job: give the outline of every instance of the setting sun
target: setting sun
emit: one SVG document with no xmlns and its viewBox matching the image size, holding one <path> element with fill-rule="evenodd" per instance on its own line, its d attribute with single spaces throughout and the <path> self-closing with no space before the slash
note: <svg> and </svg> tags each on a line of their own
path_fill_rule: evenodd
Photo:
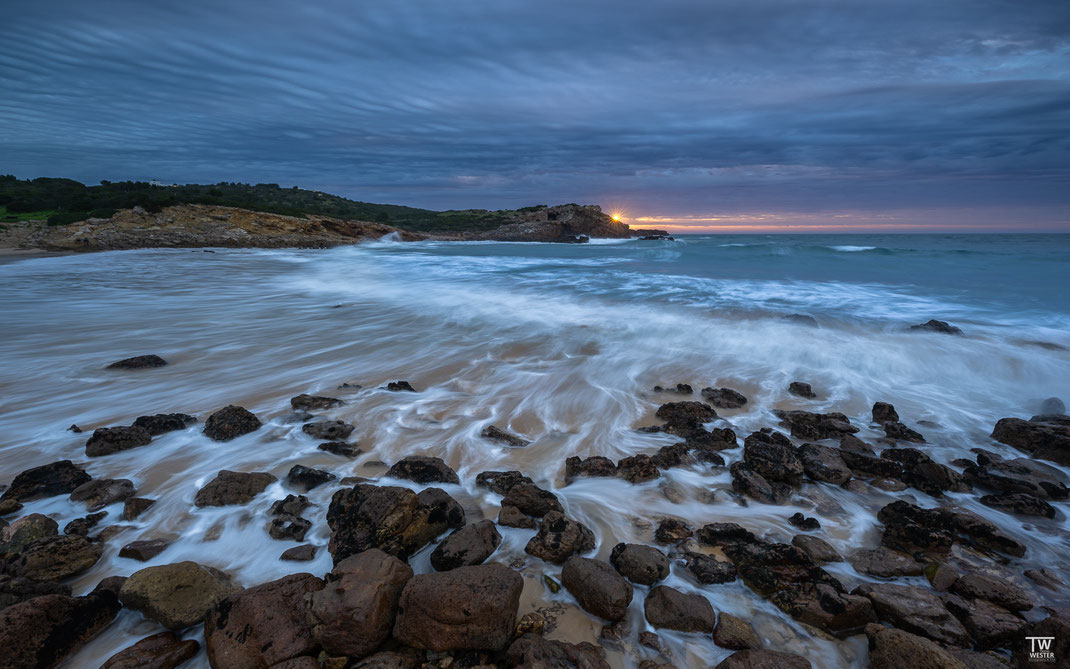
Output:
<svg viewBox="0 0 1070 669">
<path fill-rule="evenodd" d="M 612 220 L 616 222 L 620 222 L 622 218 L 622 214 L 619 212 L 612 212 L 611 215 Z"/>
</svg>

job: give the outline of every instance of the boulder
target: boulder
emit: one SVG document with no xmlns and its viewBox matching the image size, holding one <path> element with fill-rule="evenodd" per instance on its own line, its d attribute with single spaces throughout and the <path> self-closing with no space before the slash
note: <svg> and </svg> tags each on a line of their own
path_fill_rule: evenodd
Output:
<svg viewBox="0 0 1070 669">
<path fill-rule="evenodd" d="M 307 573 L 298 573 L 234 593 L 214 605 L 204 622 L 205 645 L 209 661 L 213 668 L 238 669 L 260 669 L 304 655 L 314 655 L 318 649 L 306 611 L 306 595 L 323 589 L 325 583 L 319 578 Z"/>
<path fill-rule="evenodd" d="M 83 484 L 71 492 L 70 499 L 75 502 L 85 502 L 89 511 L 96 511 L 114 503 L 125 500 L 135 494 L 135 487 L 129 479 L 94 479 Z"/>
<path fill-rule="evenodd" d="M 883 507 L 878 513 L 878 519 L 886 525 L 882 538 L 882 545 L 911 554 L 920 552 L 932 555 L 947 555 L 955 538 L 955 525 L 950 515 L 942 509 L 923 509 L 900 500 Z"/>
<path fill-rule="evenodd" d="M 816 398 L 817 394 L 812 391 L 811 384 L 797 381 L 792 381 L 788 387 L 788 391 L 792 394 L 809 399 Z"/>
<path fill-rule="evenodd" d="M 156 621 L 173 630 L 180 630 L 202 621 L 211 607 L 239 589 L 225 573 L 213 568 L 188 561 L 161 566 L 148 567 L 132 574 L 123 584 L 118 596 L 125 607 L 142 612 L 145 617 Z"/>
<path fill-rule="evenodd" d="M 402 561 L 377 549 L 371 549 L 339 561 L 326 579 L 326 587 L 309 595 L 309 618 L 314 638 L 329 655 L 363 657 L 371 653 L 389 637 L 394 624 L 402 589 L 413 576 L 412 569 Z"/>
<path fill-rule="evenodd" d="M 1070 491 L 1064 483 L 1065 477 L 1060 470 L 1043 463 L 1026 458 L 1019 458 L 1007 460 L 996 460 L 983 453 L 977 456 L 978 466 L 969 465 L 962 471 L 966 479 L 978 486 L 1006 493 L 1026 493 L 1044 499 L 1058 500 L 1070 497 Z"/>
<path fill-rule="evenodd" d="M 500 510 L 498 518 L 498 524 L 505 527 L 509 527 L 525 529 L 535 529 L 537 526 L 535 519 L 523 513 L 514 506 L 507 505 L 503 505 Z"/>
<path fill-rule="evenodd" d="M 417 392 L 415 388 L 407 381 L 395 381 L 387 383 L 386 390 L 394 392 Z"/>
<path fill-rule="evenodd" d="M 514 628 L 524 579 L 517 572 L 497 564 L 461 567 L 449 571 L 414 576 L 403 588 L 393 635 L 400 643 L 434 652 L 469 650 L 501 651 L 508 646 Z"/>
<path fill-rule="evenodd" d="M 935 591 L 942 592 L 948 591 L 954 584 L 960 576 L 957 571 L 946 562 L 930 562 L 925 565 L 924 571 L 925 575 L 931 586 Z"/>
<path fill-rule="evenodd" d="M 791 542 L 793 546 L 797 547 L 804 551 L 809 558 L 816 563 L 838 562 L 843 560 L 843 557 L 826 541 L 818 537 L 800 534 L 794 536 Z"/>
<path fill-rule="evenodd" d="M 1070 419 L 1056 416 L 1038 416 L 1028 421 L 1016 418 L 1005 418 L 998 420 L 991 435 L 995 440 L 1031 453 L 1036 458 L 1048 460 L 1064 466 L 1070 466 Z"/>
<path fill-rule="evenodd" d="M 485 439 L 501 442 L 512 447 L 527 447 L 531 442 L 511 433 L 505 431 L 493 425 L 488 425 L 481 431 L 480 436 Z"/>
<path fill-rule="evenodd" d="M 350 443 L 343 441 L 328 441 L 318 445 L 317 448 L 324 451 L 347 458 L 354 458 L 362 454 L 363 450 L 355 443 Z"/>
<path fill-rule="evenodd" d="M 160 554 L 170 545 L 170 541 L 162 539 L 156 539 L 131 542 L 123 546 L 119 553 L 119 557 L 132 559 L 143 562 L 147 561 Z"/>
<path fill-rule="evenodd" d="M 285 498 L 277 500 L 273 503 L 269 510 L 270 515 L 282 515 L 299 516 L 304 510 L 312 505 L 306 496 L 300 495 L 288 494 Z"/>
<path fill-rule="evenodd" d="M 724 387 L 715 389 L 716 388 L 708 387 L 701 390 L 701 396 L 715 407 L 720 408 L 733 409 L 742 407 L 748 402 L 747 398 L 736 390 Z"/>
<path fill-rule="evenodd" d="M 309 520 L 296 516 L 288 514 L 276 514 L 269 523 L 268 530 L 269 536 L 274 539 L 281 540 L 304 541 L 306 534 L 311 528 L 312 524 Z"/>
<path fill-rule="evenodd" d="M 958 335 L 962 335 L 962 329 L 951 325 L 945 321 L 935 319 L 931 319 L 925 323 L 910 326 L 910 331 L 930 332 L 943 334 Z"/>
<path fill-rule="evenodd" d="M 1023 589 L 1011 582 L 993 575 L 977 572 L 973 572 L 958 578 L 950 588 L 951 592 L 967 599 L 983 599 L 1011 611 L 1025 611 L 1033 608 L 1030 597 Z"/>
<path fill-rule="evenodd" d="M 923 573 L 923 566 L 914 560 L 910 555 L 883 547 L 870 550 L 859 550 L 850 556 L 850 563 L 857 571 L 875 576 L 888 578 L 903 576 L 917 576 Z"/>
<path fill-rule="evenodd" d="M 3 650 L 0 661 L 4 667 L 18 668 L 29 667 L 50 668 L 56 666 L 83 646 L 111 623 L 121 608 L 113 593 L 103 591 L 76 598 L 60 594 L 48 594 L 9 606 L 0 611 L 0 646 Z"/>
<path fill-rule="evenodd" d="M 520 512 L 530 516 L 540 518 L 552 511 L 563 513 L 563 508 L 556 496 L 552 493 L 528 482 L 520 482 L 509 488 L 501 503 L 503 507 L 510 506 L 517 508 Z"/>
<path fill-rule="evenodd" d="M 0 574 L 0 610 L 21 602 L 45 595 L 71 595 L 71 586 L 48 581 L 40 582 L 20 577 L 16 577 Z"/>
<path fill-rule="evenodd" d="M 505 655 L 505 666 L 522 669 L 611 669 L 603 656 L 603 651 L 599 647 L 587 642 L 576 644 L 546 639 L 533 633 L 527 633 L 515 639 L 509 647 Z"/>
<path fill-rule="evenodd" d="M 716 419 L 717 415 L 713 408 L 706 404 L 694 401 L 668 403 L 659 407 L 655 415 L 665 423 L 662 427 L 662 431 L 686 437 L 692 433 L 703 429 L 703 425 Z"/>
<path fill-rule="evenodd" d="M 34 540 L 24 547 L 19 554 L 8 559 L 7 570 L 12 575 L 36 581 L 57 581 L 83 572 L 95 565 L 103 553 L 103 545 L 78 534 L 46 537 Z"/>
<path fill-rule="evenodd" d="M 574 479 L 581 477 L 617 477 L 617 465 L 607 457 L 601 456 L 593 456 L 583 459 L 573 455 L 565 460 L 565 481 L 570 484 Z"/>
<path fill-rule="evenodd" d="M 141 355 L 135 356 L 117 361 L 112 363 L 107 366 L 108 369 L 136 369 L 155 368 L 164 366 L 168 364 L 166 360 L 155 354 Z"/>
<path fill-rule="evenodd" d="M 913 448 L 892 448 L 881 452 L 881 458 L 896 461 L 901 464 L 902 471 L 899 477 L 906 484 L 936 497 L 941 497 L 944 491 L 967 492 L 972 488 L 967 480 L 961 475 L 944 465 L 933 462 L 929 456 Z"/>
<path fill-rule="evenodd" d="M 514 470 L 515 471 L 487 471 L 479 473 L 476 477 L 476 486 L 487 488 L 500 495 L 506 495 L 513 486 L 521 482 L 532 483 L 534 482 L 522 473 Z"/>
<path fill-rule="evenodd" d="M 900 669 L 904 667 L 916 667 L 920 669 L 967 669 L 969 668 L 941 646 L 926 638 L 900 630 L 876 624 L 866 625 L 865 632 L 869 642 L 869 666 L 873 669 Z"/>
<path fill-rule="evenodd" d="M 790 428 L 791 436 L 807 440 L 840 439 L 845 435 L 856 433 L 859 429 L 852 425 L 846 415 L 838 412 L 833 412 L 822 414 L 796 410 L 788 411 L 774 410 L 774 414 L 781 419 L 781 424 Z"/>
<path fill-rule="evenodd" d="M 687 524 L 677 519 L 669 518 L 661 520 L 655 531 L 655 541 L 660 544 L 674 544 L 683 541 L 692 536 L 693 532 Z"/>
<path fill-rule="evenodd" d="M 783 652 L 757 649 L 749 649 L 735 652 L 717 665 L 714 669 L 812 669 L 811 663 L 806 659 L 798 655 Z"/>
<path fill-rule="evenodd" d="M 732 562 L 719 560 L 713 556 L 691 551 L 687 551 L 684 555 L 688 572 L 694 577 L 697 582 L 704 585 L 728 583 L 736 580 L 737 575 L 735 566 Z"/>
<path fill-rule="evenodd" d="M 152 436 L 156 436 L 169 432 L 185 429 L 197 423 L 197 419 L 190 415 L 179 413 L 172 413 L 170 414 L 161 414 L 142 416 L 136 418 L 132 425 L 135 428 L 143 428 Z"/>
<path fill-rule="evenodd" d="M 330 409 L 345 404 L 343 400 L 336 398 L 321 396 L 315 396 L 307 394 L 301 394 L 290 399 L 290 405 L 296 411 L 313 411 Z"/>
<path fill-rule="evenodd" d="M 865 596 L 872 601 L 875 612 L 880 619 L 888 622 L 905 631 L 925 637 L 943 644 L 966 646 L 970 644 L 968 633 L 959 620 L 948 611 L 938 596 L 927 590 L 914 586 L 897 585 L 889 583 L 859 585 L 852 594 Z"/>
<path fill-rule="evenodd" d="M 715 627 L 715 612 L 708 600 L 701 595 L 684 593 L 668 586 L 656 586 L 650 590 L 644 602 L 644 613 L 647 621 L 656 628 L 670 629 L 685 632 L 698 632 L 706 634 L 712 633 Z"/>
<path fill-rule="evenodd" d="M 84 517 L 70 521 L 63 529 L 63 534 L 79 534 L 83 536 L 88 536 L 90 531 L 108 514 L 105 510 L 97 513 L 88 514 Z"/>
<path fill-rule="evenodd" d="M 872 419 L 874 423 L 882 424 L 889 422 L 899 422 L 900 418 L 893 405 L 885 402 L 877 401 L 872 408 Z"/>
<path fill-rule="evenodd" d="M 56 536 L 58 532 L 58 525 L 55 520 L 44 515 L 35 513 L 22 516 L 6 527 L 0 529 L 0 559 L 7 557 L 14 557 L 34 541 L 39 539 Z"/>
<path fill-rule="evenodd" d="M 314 438 L 329 441 L 343 441 L 351 435 L 355 428 L 354 426 L 343 421 L 335 420 L 322 420 L 303 424 L 302 431 L 306 434 Z"/>
<path fill-rule="evenodd" d="M 326 516 L 331 532 L 329 548 L 335 562 L 370 548 L 379 548 L 385 552 L 404 560 L 445 531 L 465 525 L 465 514 L 459 504 L 440 489 L 430 488 L 417 494 L 406 488 L 360 484 L 350 489 L 339 490 L 333 496 Z"/>
<path fill-rule="evenodd" d="M 761 645 L 761 641 L 754 629 L 746 620 L 721 611 L 713 635 L 714 642 L 717 646 L 731 650 L 758 649 Z"/>
<path fill-rule="evenodd" d="M 382 651 L 374 654 L 364 659 L 348 665 L 349 669 L 420 669 L 424 663 L 424 654 L 409 650 L 406 652 Z M 336 669 L 327 664 L 328 669 Z M 312 667 L 308 669 L 317 669 Z"/>
<path fill-rule="evenodd" d="M 460 480 L 455 471 L 450 468 L 444 461 L 437 457 L 415 455 L 404 458 L 393 465 L 385 475 L 389 477 L 414 481 L 421 484 L 434 483 L 444 483 L 459 484 Z"/>
<path fill-rule="evenodd" d="M 536 535 L 529 540 L 525 547 L 525 552 L 552 563 L 561 564 L 574 554 L 592 551 L 596 545 L 593 533 L 581 523 L 570 519 L 556 511 L 549 511 L 543 517 Z"/>
<path fill-rule="evenodd" d="M 85 444 L 85 452 L 87 456 L 95 457 L 102 456 L 149 444 L 151 440 L 151 434 L 144 427 L 128 426 L 97 428 Z"/>
<path fill-rule="evenodd" d="M 310 561 L 314 559 L 318 551 L 317 547 L 311 544 L 305 544 L 287 549 L 280 556 L 280 560 L 285 561 Z"/>
<path fill-rule="evenodd" d="M 1055 508 L 1045 501 L 1027 493 L 1002 493 L 1004 494 L 986 495 L 981 497 L 980 501 L 987 506 L 1015 514 L 1045 517 L 1050 519 L 1055 517 L 1056 513 Z"/>
<path fill-rule="evenodd" d="M 650 546 L 635 544 L 619 543 L 612 550 L 610 557 L 610 562 L 617 571 L 631 581 L 643 585 L 651 585 L 669 576 L 670 566 L 668 558 L 660 551 Z"/>
<path fill-rule="evenodd" d="M 708 546 L 722 546 L 726 544 L 739 542 L 750 543 L 758 541 L 755 535 L 738 524 L 731 522 L 718 522 L 705 525 L 697 531 L 696 537 L 700 544 Z"/>
<path fill-rule="evenodd" d="M 800 511 L 788 518 L 788 523 L 804 531 L 814 531 L 820 529 L 820 523 L 816 518 L 804 516 Z"/>
<path fill-rule="evenodd" d="M 847 482 L 852 476 L 852 472 L 837 449 L 817 444 L 805 443 L 798 448 L 797 452 L 798 458 L 806 475 L 812 480 L 840 485 Z"/>
<path fill-rule="evenodd" d="M 198 507 L 222 506 L 247 504 L 278 479 L 269 473 L 263 472 L 246 473 L 221 470 L 216 477 L 196 493 L 194 503 Z"/>
<path fill-rule="evenodd" d="M 1008 647 L 1021 640 L 1029 623 L 1021 617 L 1004 608 L 983 599 L 968 600 L 953 594 L 944 594 L 940 598 L 946 608 L 960 620 L 978 647 L 984 649 Z"/>
<path fill-rule="evenodd" d="M 790 485 L 783 483 L 769 481 L 763 476 L 749 467 L 745 462 L 740 461 L 732 464 L 730 468 L 733 489 L 737 492 L 759 502 L 776 505 L 784 504 L 790 499 L 792 492 Z"/>
<path fill-rule="evenodd" d="M 918 432 L 908 427 L 900 421 L 888 421 L 883 424 L 883 428 L 887 437 L 895 440 L 919 443 L 925 443 L 924 437 Z"/>
<path fill-rule="evenodd" d="M 229 405 L 212 414 L 205 422 L 204 434 L 214 441 L 227 441 L 253 432 L 259 429 L 262 423 L 253 413 L 242 407 L 234 405 Z"/>
<path fill-rule="evenodd" d="M 122 520 L 127 521 L 132 521 L 138 517 L 157 501 L 153 499 L 134 497 L 130 497 L 125 500 L 122 515 Z"/>
<path fill-rule="evenodd" d="M 496 550 L 502 539 L 492 520 L 482 520 L 475 523 L 466 525 L 455 530 L 435 548 L 430 557 L 433 568 L 439 571 L 446 571 L 462 566 L 469 566 L 481 564 Z"/>
<path fill-rule="evenodd" d="M 193 658 L 199 652 L 200 644 L 194 639 L 181 640 L 173 631 L 166 631 L 145 638 L 112 656 L 102 665 L 100 669 L 172 669 Z"/>
<path fill-rule="evenodd" d="M 17 475 L 0 497 L 0 501 L 26 502 L 47 497 L 70 493 L 79 486 L 91 480 L 90 475 L 69 460 L 63 460 L 26 470 Z"/>
<path fill-rule="evenodd" d="M 578 556 L 572 556 L 565 562 L 561 574 L 561 583 L 576 599 L 582 608 L 592 614 L 613 622 L 621 620 L 625 617 L 633 596 L 633 586 L 604 561 L 585 558 Z"/>
<path fill-rule="evenodd" d="M 755 432 L 745 440 L 743 460 L 750 469 L 760 474 L 768 481 L 776 481 L 796 485 L 800 483 L 804 470 L 803 466 L 794 448 L 785 436 L 772 432 Z"/>
<path fill-rule="evenodd" d="M 660 477 L 660 473 L 657 466 L 654 462 L 651 457 L 645 454 L 639 454 L 623 458 L 617 463 L 617 476 L 635 484 L 646 482 Z"/>
<path fill-rule="evenodd" d="M 336 479 L 335 475 L 329 472 L 312 468 L 299 464 L 293 466 L 289 471 L 287 475 L 287 481 L 289 485 L 303 491 L 307 491 Z"/>
</svg>

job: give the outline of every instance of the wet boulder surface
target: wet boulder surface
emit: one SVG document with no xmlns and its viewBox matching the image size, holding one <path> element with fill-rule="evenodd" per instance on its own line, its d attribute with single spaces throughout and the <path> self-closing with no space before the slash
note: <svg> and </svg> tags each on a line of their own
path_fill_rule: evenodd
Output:
<svg viewBox="0 0 1070 669">
<path fill-rule="evenodd" d="M 0 610 L 0 661 L 6 667 L 54 667 L 91 640 L 112 622 L 122 607 L 113 592 L 101 591 L 77 598 L 61 594 L 45 594 Z"/>
<path fill-rule="evenodd" d="M 602 561 L 572 555 L 565 563 L 561 573 L 561 582 L 565 589 L 575 597 L 581 608 L 594 615 L 613 622 L 621 620 L 626 616 L 633 594 L 633 586 L 609 564 Z"/>
<path fill-rule="evenodd" d="M 229 441 L 236 438 L 256 431 L 262 426 L 261 422 L 254 414 L 243 407 L 235 405 L 229 405 L 211 414 L 205 422 L 204 435 L 215 441 Z"/>
</svg>

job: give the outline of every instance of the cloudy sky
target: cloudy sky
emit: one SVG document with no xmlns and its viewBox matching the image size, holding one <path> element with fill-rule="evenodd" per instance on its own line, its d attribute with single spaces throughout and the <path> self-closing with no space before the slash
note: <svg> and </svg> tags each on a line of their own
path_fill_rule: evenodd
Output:
<svg viewBox="0 0 1070 669">
<path fill-rule="evenodd" d="M 129 179 L 192 182 L 243 181 L 297 185 L 363 200 L 436 208 L 495 208 L 574 201 L 622 210 L 630 222 L 673 225 L 867 229 L 1070 229 L 1070 3 L 1065 0 L 730 1 L 698 0 L 458 0 L 185 2 L 5 0 L 0 5 L 0 171 L 23 177 L 66 176 L 86 182 Z"/>
</svg>

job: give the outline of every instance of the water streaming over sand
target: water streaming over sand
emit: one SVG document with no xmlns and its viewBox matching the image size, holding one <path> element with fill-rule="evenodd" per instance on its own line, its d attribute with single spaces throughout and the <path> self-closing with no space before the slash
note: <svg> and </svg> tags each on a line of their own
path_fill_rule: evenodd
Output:
<svg viewBox="0 0 1070 669">
<path fill-rule="evenodd" d="M 603 560 L 618 541 L 650 543 L 657 520 L 670 515 L 696 525 L 731 519 L 766 537 L 787 541 L 798 532 L 785 521 L 795 510 L 821 518 L 821 535 L 842 553 L 878 544 L 876 510 L 897 497 L 935 504 L 921 492 L 856 494 L 830 485 L 806 484 L 786 507 L 736 503 L 727 469 L 676 468 L 639 487 L 616 479 L 583 479 L 565 487 L 562 466 L 567 456 L 648 454 L 677 439 L 633 430 L 653 423 L 657 405 L 680 397 L 652 392 L 653 385 L 732 386 L 751 399 L 741 410 L 718 410 L 740 436 L 777 422 L 771 409 L 837 410 L 849 415 L 868 442 L 880 435 L 868 419 L 874 400 L 892 401 L 909 425 L 922 420 L 933 458 L 945 464 L 979 446 L 1015 457 L 1022 455 L 987 437 L 998 417 L 1031 415 L 1042 398 L 1070 396 L 1070 238 L 1036 236 L 693 237 L 676 242 L 619 241 L 585 245 L 381 242 L 329 250 L 147 250 L 19 260 L 0 265 L 0 417 L 0 483 L 24 469 L 65 458 L 86 464 L 93 477 L 129 478 L 157 504 L 108 543 L 102 561 L 76 579 L 75 594 L 86 592 L 105 576 L 131 573 L 147 565 L 117 556 L 120 545 L 140 538 L 173 538 L 175 542 L 148 565 L 193 560 L 231 571 L 246 587 L 299 570 L 322 574 L 331 568 L 325 548 L 312 563 L 279 562 L 279 553 L 296 543 L 272 540 L 265 531 L 270 503 L 288 492 L 282 478 L 297 462 L 345 476 L 381 477 L 389 464 L 407 454 L 439 455 L 460 474 L 462 486 L 442 486 L 467 508 L 469 521 L 496 517 L 500 497 L 474 485 L 475 474 L 488 469 L 520 469 L 560 496 L 568 514 L 593 528 Z M 708 596 L 716 609 L 750 618 L 771 648 L 807 654 L 818 667 L 864 663 L 864 637 L 844 642 L 810 633 L 740 583 L 699 587 L 676 567 L 666 584 Z M 156 437 L 150 445 L 98 458 L 85 457 L 84 442 L 92 428 L 129 423 L 139 415 L 181 411 L 201 418 L 232 402 L 247 407 L 266 423 L 261 430 L 227 443 L 211 442 L 196 427 Z M 363 455 L 352 461 L 323 452 L 296 424 L 286 423 L 290 397 L 304 392 L 337 396 L 348 403 L 324 414 L 353 423 Z M 1047 566 L 1070 576 L 1065 514 L 1053 521 L 1016 518 L 981 506 L 970 493 L 948 497 L 990 518 L 1030 549 L 1022 565 Z M 248 506 L 195 510 L 192 496 L 221 469 L 270 472 L 281 479 Z M 568 593 L 550 594 L 540 576 L 561 570 L 522 552 L 531 530 L 500 528 L 505 540 L 493 560 L 526 563 L 524 611 L 553 601 L 572 607 Z M 125 610 L 116 623 L 76 656 L 69 666 L 94 666 L 158 627 Z M 712 665 L 728 654 L 706 636 L 660 633 L 678 667 Z M 563 615 L 553 637 L 594 641 L 601 624 L 580 611 Z M 329 535 L 323 516 L 336 484 L 313 489 L 309 542 L 325 546 Z M 62 525 L 86 512 L 62 496 L 28 503 L 23 511 L 50 514 Z M 103 369 L 112 360 L 143 353 L 160 353 L 170 365 L 132 373 Z M 534 441 L 527 449 L 507 448 L 478 436 L 491 423 Z M 964 328 L 963 337 L 908 332 L 904 327 L 936 317 Z M 609 653 L 613 665 L 627 666 L 649 656 L 629 646 Z M 838 562 L 827 567 L 849 587 L 869 578 Z M 785 392 L 795 378 L 812 384 L 819 398 L 805 401 Z M 390 393 L 380 387 L 398 378 L 410 381 L 420 393 Z M 630 623 L 641 629 L 644 587 L 637 586 Z M 410 560 L 417 572 L 429 571 L 428 548 Z M 819 327 L 782 318 L 795 312 L 816 317 Z M 117 503 L 103 524 L 120 523 Z M 76 422 L 87 434 L 64 431 Z"/>
</svg>

